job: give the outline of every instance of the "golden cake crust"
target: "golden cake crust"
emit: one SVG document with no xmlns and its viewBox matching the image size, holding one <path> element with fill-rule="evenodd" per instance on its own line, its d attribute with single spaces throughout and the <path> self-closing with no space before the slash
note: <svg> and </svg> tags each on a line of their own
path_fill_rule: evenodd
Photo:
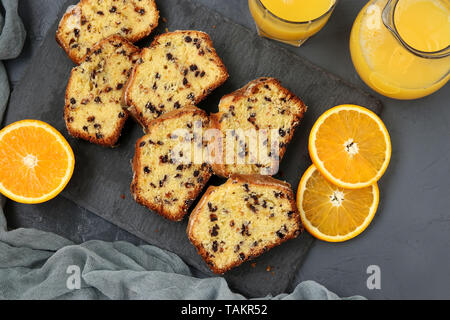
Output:
<svg viewBox="0 0 450 320">
<path fill-rule="evenodd" d="M 118 34 L 125 38 L 129 41 L 133 43 L 149 35 L 158 25 L 159 13 L 154 0 L 143 0 L 145 8 L 150 10 L 152 12 L 145 12 L 143 18 L 148 14 L 152 17 L 148 22 L 148 26 L 144 29 L 136 33 L 128 30 L 134 26 L 130 25 L 121 25 L 107 34 L 95 35 L 98 40 L 81 48 L 81 46 L 75 39 L 74 35 L 69 34 L 69 31 L 82 30 L 84 25 L 93 24 L 95 25 L 95 21 L 89 20 L 85 22 L 82 20 L 84 7 L 94 3 L 95 0 L 80 0 L 80 2 L 73 6 L 69 7 L 60 22 L 55 37 L 58 44 L 62 47 L 69 57 L 74 63 L 79 64 L 88 52 L 81 52 L 78 50 L 86 50 L 91 51 L 93 46 L 94 46 L 103 39 L 113 35 L 114 34 Z M 116 7 L 115 4 L 116 0 L 103 0 L 103 3 L 108 4 L 111 10 Z M 139 11 L 142 7 L 133 7 L 138 17 L 140 15 Z M 117 14 L 115 12 L 103 12 L 101 16 Z M 128 5 L 135 5 L 129 0 L 125 0 L 131 3 Z M 75 22 L 68 21 L 73 18 Z"/>
<path fill-rule="evenodd" d="M 166 112 L 179 108 L 191 105 L 196 105 L 205 98 L 208 94 L 221 85 L 227 80 L 229 75 L 225 66 L 220 58 L 217 54 L 209 35 L 201 31 L 189 30 L 177 30 L 177 31 L 165 33 L 157 36 L 155 38 L 149 47 L 141 50 L 141 58 L 136 64 L 131 74 L 125 89 L 123 98 L 124 104 L 128 106 L 128 110 L 135 120 L 145 128 L 153 120 Z M 201 92 L 196 92 L 192 100 L 180 101 L 157 101 L 157 103 L 166 105 L 164 110 L 152 110 L 157 113 L 153 115 L 146 114 L 146 108 L 141 104 L 137 103 L 138 97 L 133 95 L 133 90 L 137 87 L 143 85 L 137 82 L 137 74 L 141 65 L 147 62 L 142 58 L 157 48 L 161 48 L 165 43 L 169 43 L 177 37 L 190 38 L 190 42 L 184 45 L 194 45 L 195 39 L 199 39 L 204 42 L 204 45 L 196 47 L 201 51 L 208 50 L 206 54 L 209 58 L 208 63 L 218 69 L 219 77 L 213 82 L 209 83 L 207 87 L 203 88 Z M 182 66 L 183 60 L 177 68 L 185 68 L 185 78 L 180 74 L 176 76 L 185 80 L 187 71 L 191 73 L 195 72 L 195 79 L 198 78 L 197 71 L 189 70 L 189 65 Z M 181 85 L 178 88 L 183 90 L 185 87 Z M 154 102 L 156 108 L 160 107 Z M 187 94 L 190 90 L 185 90 Z M 200 74 L 201 78 L 204 75 Z M 173 107 L 167 105 L 174 105 Z"/>
<path fill-rule="evenodd" d="M 262 186 L 269 189 L 284 193 L 289 201 L 292 212 L 292 218 L 296 228 L 275 241 L 261 248 L 252 249 L 249 255 L 245 255 L 244 259 L 237 259 L 225 266 L 221 267 L 216 266 L 210 254 L 195 236 L 193 228 L 199 221 L 199 217 L 208 205 L 209 200 L 212 194 L 217 191 L 221 187 L 211 186 L 206 191 L 197 205 L 194 209 L 190 216 L 187 231 L 188 237 L 193 245 L 195 246 L 198 253 L 204 260 L 212 271 L 217 274 L 223 274 L 231 269 L 240 265 L 244 262 L 255 258 L 266 252 L 272 248 L 277 246 L 290 239 L 296 238 L 303 230 L 299 213 L 295 202 L 295 198 L 289 183 L 281 181 L 269 176 L 255 175 L 245 175 L 233 174 L 227 181 L 224 186 L 228 184 L 247 184 L 250 186 Z"/>
<path fill-rule="evenodd" d="M 189 106 L 181 109 L 171 111 L 152 121 L 147 128 L 147 135 L 139 139 L 136 143 L 135 149 L 136 151 L 132 162 L 133 178 L 131 185 L 131 192 L 136 202 L 154 211 L 165 218 L 174 221 L 179 221 L 183 219 L 191 205 L 203 189 L 212 174 L 212 171 L 209 165 L 202 164 L 203 169 L 197 177 L 197 178 L 202 178 L 203 182 L 194 184 L 196 185 L 190 190 L 186 199 L 184 199 L 182 206 L 179 207 L 177 213 L 170 212 L 164 205 L 163 203 L 155 203 L 144 197 L 140 192 L 138 183 L 142 172 L 143 165 L 141 157 L 141 143 L 147 141 L 154 130 L 158 130 L 159 125 L 166 121 L 179 118 L 185 115 L 192 115 L 192 117 L 199 115 L 205 119 L 208 119 L 206 112 L 194 106 Z"/>
<path fill-rule="evenodd" d="M 88 55 L 86 55 L 79 66 L 72 69 L 70 78 L 69 79 L 65 94 L 65 100 L 64 117 L 67 129 L 70 135 L 76 138 L 86 140 L 92 143 L 108 147 L 114 147 L 120 136 L 123 127 L 128 117 L 128 112 L 120 107 L 120 110 L 116 118 L 111 118 L 111 123 L 115 123 L 115 129 L 113 133 L 107 136 L 102 135 L 102 137 L 94 135 L 82 130 L 74 128 L 72 123 L 73 117 L 71 106 L 72 92 L 74 84 L 74 75 L 77 69 L 77 68 L 82 67 L 83 62 L 90 59 L 90 57 L 96 55 L 97 50 L 102 49 L 108 45 L 121 45 L 121 50 L 125 50 L 130 59 L 137 59 L 132 57 L 139 52 L 139 49 L 125 39 L 118 35 L 113 35 L 103 40 L 93 47 L 92 52 Z M 132 61 L 130 61 L 130 67 L 133 65 Z M 119 105 L 121 104 L 121 100 L 119 97 Z M 113 90 L 117 90 L 115 87 Z"/>
</svg>

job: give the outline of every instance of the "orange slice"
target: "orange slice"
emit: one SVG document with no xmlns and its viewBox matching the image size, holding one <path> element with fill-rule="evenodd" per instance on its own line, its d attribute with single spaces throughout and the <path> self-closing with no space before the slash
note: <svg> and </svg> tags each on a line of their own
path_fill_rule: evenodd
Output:
<svg viewBox="0 0 450 320">
<path fill-rule="evenodd" d="M 300 183 L 297 194 L 297 203 L 303 225 L 313 236 L 319 239 L 330 242 L 341 242 L 351 239 L 355 237 L 365 230 L 372 220 L 377 210 L 379 199 L 379 191 L 376 184 L 360 189 L 345 189 L 334 185 L 324 178 L 313 164 L 304 174 Z"/>
<path fill-rule="evenodd" d="M 0 192 L 7 197 L 17 202 L 24 203 L 41 203 L 52 199 L 62 191 L 69 181 L 72 175 L 75 161 L 72 149 L 63 136 L 55 129 L 46 123 L 36 120 L 23 120 L 14 123 L 0 130 Z"/>
<path fill-rule="evenodd" d="M 387 129 L 379 117 L 368 109 L 354 105 L 342 105 L 332 108 L 321 115 L 312 128 L 309 140 L 309 148 L 311 159 L 321 173 L 332 183 L 341 187 L 353 189 L 367 187 L 378 181 L 387 169 L 391 155 L 391 143 Z"/>
</svg>

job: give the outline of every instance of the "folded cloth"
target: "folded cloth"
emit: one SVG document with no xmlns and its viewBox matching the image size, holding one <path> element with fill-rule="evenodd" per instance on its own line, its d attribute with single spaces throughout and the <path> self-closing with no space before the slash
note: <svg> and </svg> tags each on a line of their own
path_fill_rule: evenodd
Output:
<svg viewBox="0 0 450 320">
<path fill-rule="evenodd" d="M 0 10 L 0 123 L 2 122 L 3 114 L 6 107 L 10 92 L 10 89 L 5 68 L 1 60 L 12 59 L 17 57 L 22 50 L 26 36 L 26 32 L 23 24 L 18 14 L 18 0 L 1 0 L 5 13 L 5 17 L 2 16 Z"/>
<path fill-rule="evenodd" d="M 231 292 L 224 278 L 219 277 L 202 279 L 194 278 L 188 266 L 175 254 L 150 245 L 136 246 L 126 242 L 115 242 L 91 241 L 78 245 L 57 235 L 33 229 L 19 229 L 7 232 L 5 216 L 0 210 L 0 299 L 178 299 L 246 299 L 242 295 Z M 313 281 L 307 281 L 299 284 L 291 294 L 281 294 L 275 297 L 268 296 L 264 299 L 321 299 L 334 300 L 340 297 Z M 361 299 L 362 297 L 355 296 L 348 299 Z"/>
<path fill-rule="evenodd" d="M 224 279 L 220 277 L 203 279 L 193 277 L 189 268 L 179 257 L 172 253 L 150 245 L 137 246 L 124 242 L 115 242 L 91 241 L 78 245 L 55 234 L 32 229 L 19 229 L 8 231 L 5 217 L 3 211 L 4 198 L 0 196 L 0 299 L 246 299 L 241 295 L 232 292 Z M 5 9 L 5 20 L 0 15 L 0 60 L 15 58 L 21 51 L 25 37 L 25 31 L 17 12 L 17 0 L 0 0 Z M 339 297 L 322 286 L 312 281 L 307 281 L 298 285 L 291 294 L 282 294 L 275 297 L 267 296 L 266 299 L 339 299 Z M 9 87 L 7 77 L 0 62 L 0 124 L 9 95 Z M 348 299 L 362 299 L 356 296 Z"/>
</svg>

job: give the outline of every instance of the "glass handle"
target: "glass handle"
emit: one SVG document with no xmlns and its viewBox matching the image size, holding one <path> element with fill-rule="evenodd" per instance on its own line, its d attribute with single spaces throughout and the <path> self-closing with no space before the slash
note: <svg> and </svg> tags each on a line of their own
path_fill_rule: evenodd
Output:
<svg viewBox="0 0 450 320">
<path fill-rule="evenodd" d="M 397 30 L 394 19 L 395 19 L 395 10 L 399 0 L 389 0 L 384 8 L 382 12 L 382 20 L 384 24 L 393 35 L 407 50 L 416 55 L 423 58 L 432 59 L 437 59 L 446 57 L 450 55 L 450 45 L 443 49 L 438 51 L 432 52 L 426 52 L 418 50 L 412 47 L 403 40 Z"/>
</svg>

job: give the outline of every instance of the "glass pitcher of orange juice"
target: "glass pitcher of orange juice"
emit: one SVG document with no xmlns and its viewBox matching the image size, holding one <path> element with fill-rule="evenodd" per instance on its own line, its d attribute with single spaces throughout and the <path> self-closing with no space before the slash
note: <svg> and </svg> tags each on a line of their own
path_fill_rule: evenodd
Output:
<svg viewBox="0 0 450 320">
<path fill-rule="evenodd" d="M 307 39 L 321 30 L 327 22 L 331 15 L 336 5 L 338 0 L 248 0 L 249 9 L 255 21 L 259 35 L 296 46 L 303 44 Z"/>
<path fill-rule="evenodd" d="M 414 99 L 426 96 L 436 91 L 445 85 L 450 77 L 450 0 L 371 0 L 361 11 L 355 21 L 351 32 L 350 45 L 351 56 L 356 70 L 364 82 L 374 90 L 385 96 L 398 99 Z"/>
</svg>

